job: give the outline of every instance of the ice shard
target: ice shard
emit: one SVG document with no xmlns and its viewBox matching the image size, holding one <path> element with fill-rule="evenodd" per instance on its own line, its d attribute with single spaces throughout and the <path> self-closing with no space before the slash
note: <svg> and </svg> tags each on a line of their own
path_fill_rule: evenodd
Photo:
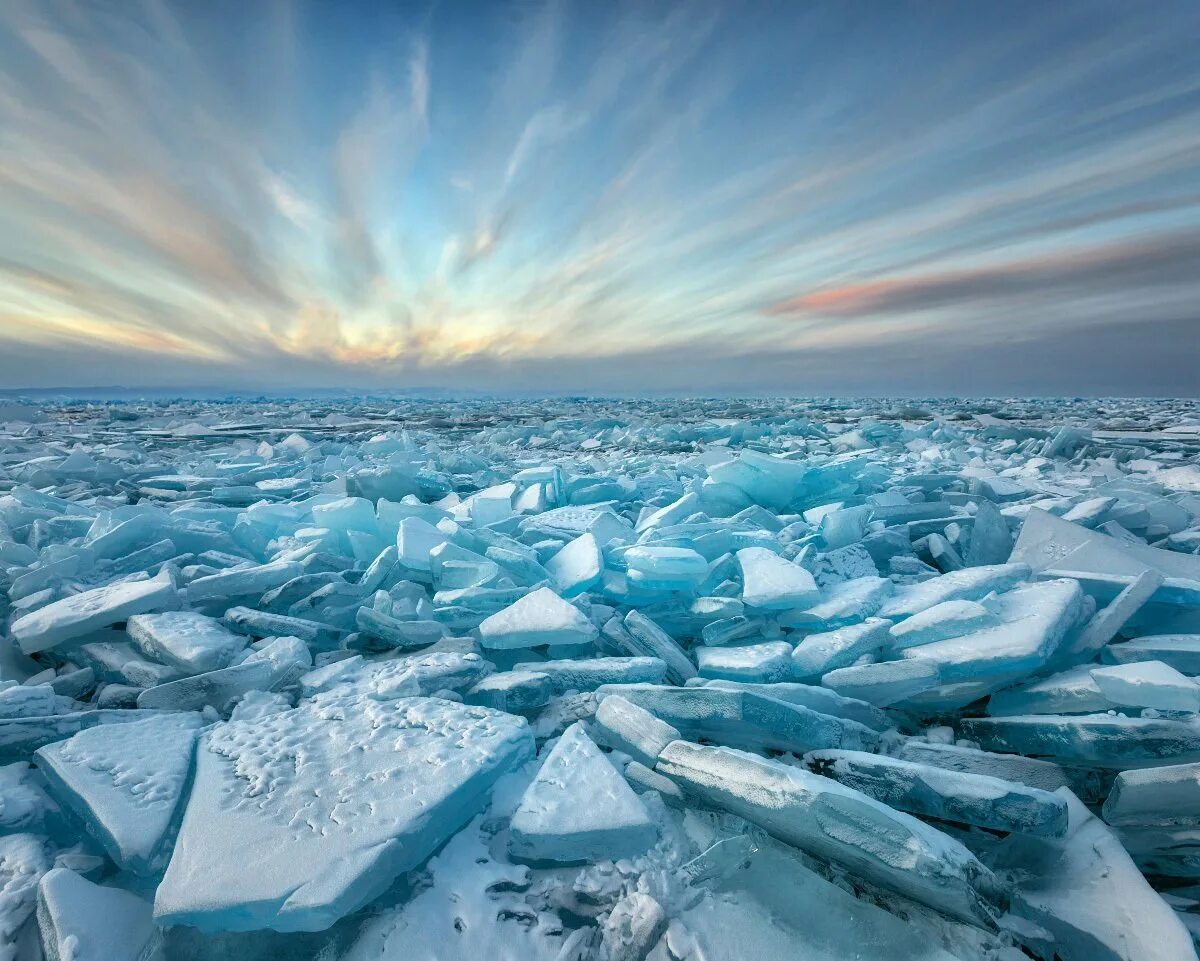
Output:
<svg viewBox="0 0 1200 961">
<path fill-rule="evenodd" d="M 839 863 L 853 873 L 968 923 L 989 927 L 994 924 L 993 899 L 1002 899 L 1002 885 L 970 852 L 948 836 L 912 817 L 826 778 L 758 756 L 722 747 L 709 747 L 678 740 L 666 746 L 654 770 L 674 780 L 691 800 L 725 810 L 751 821 L 773 835 L 814 855 Z"/>
<path fill-rule="evenodd" d="M 164 866 L 158 860 L 169 840 L 180 804 L 190 778 L 195 742 L 203 721 L 196 713 L 172 713 L 155 716 L 132 724 L 103 725 L 85 730 L 66 740 L 41 748 L 35 757 L 57 799 L 78 817 L 118 867 L 144 875 Z"/>
<path fill-rule="evenodd" d="M 525 722 L 511 715 L 435 699 L 414 698 L 386 703 L 361 695 L 329 696 L 289 711 L 216 726 L 200 740 L 193 785 L 170 863 L 155 898 L 154 915 L 159 925 L 188 924 L 206 931 L 272 929 L 283 931 L 320 931 L 383 892 L 400 873 L 415 868 L 483 806 L 487 791 L 497 778 L 532 756 L 532 740 Z"/>
<path fill-rule="evenodd" d="M 522 861 L 568 864 L 620 859 L 642 853 L 654 843 L 658 834 L 642 802 L 577 722 L 566 730 L 547 755 L 537 776 L 526 790 L 510 823 L 509 850 L 512 856 Z"/>
</svg>

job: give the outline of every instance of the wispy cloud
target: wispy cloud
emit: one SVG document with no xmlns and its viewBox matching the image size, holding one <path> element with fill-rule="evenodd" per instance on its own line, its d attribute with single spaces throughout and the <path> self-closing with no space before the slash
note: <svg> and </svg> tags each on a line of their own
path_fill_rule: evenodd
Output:
<svg viewBox="0 0 1200 961">
<path fill-rule="evenodd" d="M 101 381 L 94 358 L 132 383 L 152 375 L 201 381 L 303 383 L 483 382 L 633 388 L 633 380 L 791 389 L 841 376 L 844 392 L 909 382 L 908 370 L 954 373 L 988 351 L 1016 384 L 1030 366 L 1017 347 L 1085 333 L 1092 345 L 1123 344 L 1136 324 L 1176 338 L 1200 289 L 1200 74 L 1186 27 L 1195 16 L 1186 3 L 965 7 L 928 14 L 884 8 L 860 18 L 836 3 L 765 6 L 749 19 L 728 3 L 612 6 L 567 2 L 336 8 L 306 0 L 278 0 L 229 15 L 209 5 L 149 0 L 138 7 L 13 0 L 0 11 L 0 382 Z M 1057 371 L 1067 391 L 1102 369 L 1117 388 L 1121 373 L 1084 352 Z M 1170 364 L 1200 360 L 1200 337 L 1171 344 Z"/>
</svg>

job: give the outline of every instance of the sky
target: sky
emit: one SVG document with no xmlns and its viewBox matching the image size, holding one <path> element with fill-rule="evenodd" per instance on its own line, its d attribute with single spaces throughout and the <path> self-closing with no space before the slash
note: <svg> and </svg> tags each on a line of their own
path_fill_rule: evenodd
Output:
<svg viewBox="0 0 1200 961">
<path fill-rule="evenodd" d="M 304 2 L 300 0 L 5 0 L 0 6 L 0 387 L 438 388 L 589 393 L 1200 395 L 1200 5 L 1193 0 L 1051 2 L 599 2 Z"/>
</svg>

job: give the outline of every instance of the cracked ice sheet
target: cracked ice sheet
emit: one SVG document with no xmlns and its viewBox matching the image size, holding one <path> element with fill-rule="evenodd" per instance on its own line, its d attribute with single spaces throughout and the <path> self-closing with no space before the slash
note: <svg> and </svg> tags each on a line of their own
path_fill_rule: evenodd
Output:
<svg viewBox="0 0 1200 961">
<path fill-rule="evenodd" d="M 533 752 L 526 722 L 510 715 L 435 699 L 411 698 L 396 702 L 345 695 L 320 698 L 293 710 L 218 726 L 205 735 L 197 750 L 195 780 L 171 860 L 155 901 L 155 915 L 160 924 L 190 924 L 205 930 L 322 930 L 382 893 L 398 875 L 417 866 L 484 804 L 492 781 Z M 230 865 L 252 863 L 252 871 L 230 871 Z"/>
<path fill-rule="evenodd" d="M 1200 584 L 1184 575 L 1196 571 L 1200 508 L 1195 486 L 1200 407 L 1182 401 L 823 402 L 783 399 L 761 401 L 373 400 L 328 397 L 247 403 L 158 402 L 46 406 L 44 415 L 0 433 L 0 619 L 21 625 L 32 660 L 10 644 L 0 645 L 0 678 L 52 686 L 53 696 L 17 694 L 67 713 L 0 719 L 0 748 L 23 763 L 35 747 L 129 715 L 140 685 L 226 664 L 193 660 L 191 644 L 151 644 L 139 662 L 91 665 L 95 627 L 118 639 L 135 607 L 150 605 L 135 621 L 235 623 L 248 632 L 289 621 L 316 662 L 301 684 L 301 712 L 344 695 L 386 701 L 468 690 L 494 670 L 498 683 L 541 665 L 556 683 L 533 700 L 528 719 L 543 741 L 594 710 L 597 696 L 569 693 L 584 681 L 578 660 L 654 654 L 677 685 L 696 674 L 753 669 L 763 685 L 711 680 L 700 689 L 748 690 L 870 723 L 850 747 L 893 750 L 896 724 L 907 734 L 947 723 L 969 738 L 982 692 L 997 690 L 995 705 L 1025 696 L 1023 715 L 1072 707 L 1063 671 L 1159 660 L 1185 675 L 1200 674 Z M 846 913 L 798 887 L 830 916 L 766 918 L 774 892 L 729 878 L 710 904 L 685 906 L 657 887 L 660 862 L 638 861 L 626 880 L 651 892 L 674 925 L 689 926 L 707 957 L 738 956 L 752 937 L 764 956 L 887 956 L 900 928 L 865 920 L 875 909 L 834 887 Z M 272 944 L 265 957 L 312 956 L 393 903 L 423 904 L 439 888 L 461 899 L 487 886 L 493 868 L 465 857 L 427 889 L 419 868 L 372 906 L 319 933 L 173 934 L 211 954 L 235 944 Z M 1146 764 L 1145 746 L 1161 742 L 1154 763 L 1185 761 L 1173 732 L 1193 730 L 1194 722 L 1148 716 L 1119 720 L 1041 717 L 1031 732 L 991 731 L 1035 752 L 1070 750 L 1072 725 L 1103 729 Z M 844 628 L 884 616 L 908 639 L 857 653 L 856 663 L 806 678 L 819 689 L 777 674 L 805 636 Z M 908 750 L 1021 778 L 1086 781 L 1088 802 L 1104 801 L 1106 780 L 1092 769 L 908 740 Z M 476 928 L 467 944 L 477 956 L 541 957 L 524 931 L 551 932 L 570 912 L 529 919 L 513 896 L 505 921 Z M 878 675 L 923 664 L 935 689 L 886 712 L 833 694 L 834 689 L 877 697 Z M 547 586 L 557 599 L 547 619 L 514 618 L 494 647 L 478 648 L 479 625 Z M 1057 617 L 1030 618 L 1032 602 L 1057 590 L 1041 582 L 1065 575 L 1086 594 L 1060 640 Z M 223 706 L 240 726 L 291 713 L 295 688 Z M 853 729 L 836 717 L 803 726 L 792 716 L 790 747 L 828 747 Z M 761 752 L 776 723 L 745 724 L 707 724 L 709 735 Z M 1111 601 L 1148 567 L 1162 568 L 1166 581 L 1135 604 Z M 479 823 L 485 849 L 503 854 L 507 816 L 493 811 Z M 921 939 L 904 957 L 944 944 L 965 960 L 986 952 L 936 936 Z M 266 644 L 238 639 L 228 647 L 233 664 Z M 667 830 L 664 858 L 697 855 Z M 162 597 L 128 599 L 161 577 Z M 968 607 L 968 618 L 928 609 L 938 603 Z M 359 660 L 335 663 L 339 638 Z M 688 940 L 671 928 L 666 941 L 677 954 Z M 761 714 L 760 723 L 785 719 L 784 705 Z M 949 708 L 954 716 L 922 718 L 922 710 Z M 330 774 L 322 791 L 342 790 L 341 778 Z M 239 872 L 211 886 L 246 884 Z M 336 895 L 317 910 L 341 911 Z M 393 645 L 413 659 L 379 652 Z"/>
</svg>

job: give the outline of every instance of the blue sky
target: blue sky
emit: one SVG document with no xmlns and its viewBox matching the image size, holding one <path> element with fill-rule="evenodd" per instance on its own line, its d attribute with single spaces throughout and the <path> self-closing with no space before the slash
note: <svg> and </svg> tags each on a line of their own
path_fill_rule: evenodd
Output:
<svg viewBox="0 0 1200 961">
<path fill-rule="evenodd" d="M 7 0 L 0 8 L 0 386 L 463 387 L 614 391 L 861 393 L 1200 393 L 1200 6 L 1195 3 L 572 3 L 74 2 Z"/>
</svg>

